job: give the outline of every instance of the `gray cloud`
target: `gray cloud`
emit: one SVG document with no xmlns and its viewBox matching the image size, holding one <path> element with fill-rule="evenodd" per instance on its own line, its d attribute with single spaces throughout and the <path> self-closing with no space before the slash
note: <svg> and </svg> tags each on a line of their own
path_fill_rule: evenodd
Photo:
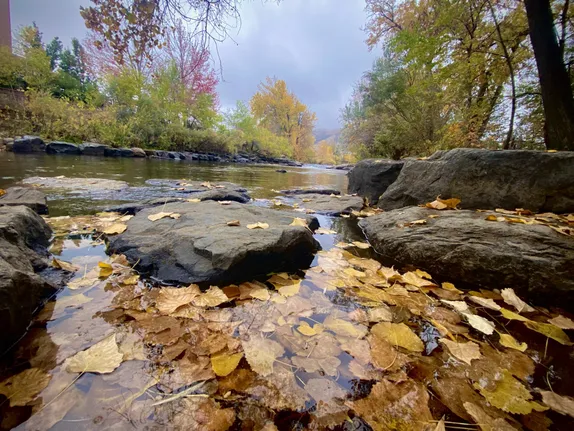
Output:
<svg viewBox="0 0 574 431">
<path fill-rule="evenodd" d="M 284 0 L 279 4 L 256 0 L 244 4 L 241 11 L 242 25 L 239 34 L 219 45 L 219 52 L 223 67 L 223 80 L 218 87 L 222 108 L 232 107 L 237 100 L 248 101 L 257 89 L 258 84 L 268 76 L 284 79 L 291 90 L 318 115 L 318 127 L 333 128 L 338 126 L 339 111 L 351 94 L 352 86 L 371 65 L 375 55 L 369 52 L 364 42 L 365 36 L 361 28 L 365 20 L 363 0 Z M 80 5 L 89 5 L 89 0 L 11 0 L 12 29 L 36 21 L 44 35 L 45 42 L 58 35 L 67 45 L 72 37 L 83 38 L 86 32 L 79 10 Z"/>
</svg>

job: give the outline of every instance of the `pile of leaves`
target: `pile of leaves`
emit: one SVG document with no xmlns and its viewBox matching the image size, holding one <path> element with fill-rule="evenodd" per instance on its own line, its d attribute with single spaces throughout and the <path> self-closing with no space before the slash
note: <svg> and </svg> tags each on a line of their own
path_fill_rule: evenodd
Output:
<svg viewBox="0 0 574 431">
<path fill-rule="evenodd" d="M 47 429 L 62 420 L 85 421 L 107 427 L 148 428 L 153 425 L 178 429 L 326 429 L 335 428 L 356 429 L 368 424 L 373 430 L 427 430 L 458 429 L 506 430 L 527 429 L 534 431 L 551 429 L 552 421 L 567 423 L 574 415 L 574 403 L 562 360 L 573 354 L 568 331 L 574 330 L 574 322 L 568 316 L 532 306 L 518 297 L 513 290 L 463 292 L 450 283 L 436 283 L 430 274 L 419 270 L 400 272 L 369 258 L 369 243 L 354 241 L 319 253 L 314 267 L 297 274 L 271 274 L 267 279 L 204 290 L 195 285 L 183 287 L 157 286 L 141 279 L 122 255 L 96 261 L 79 255 L 70 262 L 55 259 L 53 264 L 75 274 L 65 290 L 38 315 L 37 322 L 17 349 L 16 362 L 0 383 L 0 392 L 4 397 L 2 428 L 9 428 L 31 416 L 23 426 L 32 429 Z M 109 215 L 105 221 L 100 217 L 65 222 L 80 232 L 116 223 L 121 215 Z"/>
</svg>

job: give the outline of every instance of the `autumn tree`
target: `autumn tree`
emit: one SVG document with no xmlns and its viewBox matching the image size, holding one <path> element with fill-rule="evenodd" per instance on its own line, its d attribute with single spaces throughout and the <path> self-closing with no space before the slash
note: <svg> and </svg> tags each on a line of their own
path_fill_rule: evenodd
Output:
<svg viewBox="0 0 574 431">
<path fill-rule="evenodd" d="M 316 162 L 323 164 L 336 164 L 335 151 L 335 145 L 336 145 L 334 141 L 330 139 L 326 139 L 321 141 L 316 144 L 315 149 L 315 158 Z"/>
<path fill-rule="evenodd" d="M 294 157 L 298 160 L 305 160 L 313 155 L 313 146 L 315 139 L 313 135 L 313 130 L 316 120 L 316 115 L 308 110 L 307 106 L 300 102 L 293 92 L 288 91 L 285 81 L 276 79 L 267 78 L 265 82 L 259 85 L 259 90 L 252 98 L 250 102 L 251 111 L 256 120 L 265 128 L 277 136 L 288 138 L 294 153 Z"/>
</svg>

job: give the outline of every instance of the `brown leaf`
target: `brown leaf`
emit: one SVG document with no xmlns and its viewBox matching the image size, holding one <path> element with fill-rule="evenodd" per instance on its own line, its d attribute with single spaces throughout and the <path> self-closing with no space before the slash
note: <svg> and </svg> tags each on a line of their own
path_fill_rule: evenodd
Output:
<svg viewBox="0 0 574 431">
<path fill-rule="evenodd" d="M 548 319 L 548 323 L 556 326 L 562 329 L 569 330 L 570 330 L 574 329 L 574 321 L 561 315 L 558 316 L 553 318 L 549 320 Z"/>
<path fill-rule="evenodd" d="M 11 407 L 16 406 L 23 406 L 34 400 L 40 392 L 42 392 L 49 384 L 51 376 L 41 369 L 35 368 L 30 368 L 5 380 L 0 383 L 0 393 L 8 398 Z"/>
<path fill-rule="evenodd" d="M 343 399 L 346 395 L 346 391 L 333 380 L 322 378 L 317 378 L 315 379 L 310 379 L 305 385 L 305 389 L 318 404 L 321 401 L 327 403 L 336 398 Z"/>
<path fill-rule="evenodd" d="M 195 297 L 192 302 L 195 306 L 202 307 L 215 307 L 229 301 L 229 298 L 225 294 L 219 287 L 215 286 L 211 286 L 208 291 L 200 295 Z"/>
<path fill-rule="evenodd" d="M 247 361 L 253 370 L 260 375 L 267 376 L 273 372 L 273 366 L 276 358 L 283 356 L 284 352 L 284 348 L 278 343 L 272 340 L 260 337 L 254 337 L 247 341 L 242 341 L 242 345 L 244 350 Z"/>
<path fill-rule="evenodd" d="M 52 266 L 56 268 L 64 270 L 70 272 L 76 272 L 79 268 L 71 263 L 67 262 L 57 259 L 54 257 L 52 260 Z"/>
<path fill-rule="evenodd" d="M 240 226 L 240 221 L 238 220 L 231 220 L 233 221 L 229 221 L 225 224 L 227 224 L 227 226 L 233 227 Z"/>
<path fill-rule="evenodd" d="M 545 404 L 553 410 L 561 414 L 571 416 L 569 417 L 574 417 L 574 398 L 565 396 L 562 396 L 550 391 L 540 391 L 542 398 L 543 403 Z"/>
<path fill-rule="evenodd" d="M 190 285 L 189 287 L 183 288 L 172 288 L 162 287 L 156 301 L 156 306 L 160 313 L 168 315 L 177 310 L 178 308 L 191 303 L 193 299 L 200 295 L 201 291 L 197 285 Z"/>
<path fill-rule="evenodd" d="M 439 340 L 441 343 L 445 344 L 452 355 L 458 359 L 470 365 L 473 359 L 480 359 L 481 355 L 479 345 L 473 342 L 461 343 L 455 342 L 444 338 Z"/>
<path fill-rule="evenodd" d="M 505 420 L 501 418 L 494 418 L 488 415 L 479 405 L 468 402 L 464 402 L 464 408 L 468 413 L 475 421 L 479 426 L 482 431 L 516 431 L 516 429 L 512 426 Z"/>
</svg>

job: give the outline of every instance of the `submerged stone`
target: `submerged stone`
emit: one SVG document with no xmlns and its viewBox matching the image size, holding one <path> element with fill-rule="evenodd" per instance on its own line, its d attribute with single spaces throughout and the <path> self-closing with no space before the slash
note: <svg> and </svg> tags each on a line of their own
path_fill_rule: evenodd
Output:
<svg viewBox="0 0 574 431">
<path fill-rule="evenodd" d="M 128 228 L 124 233 L 110 238 L 108 252 L 125 254 L 129 261 L 140 271 L 165 282 L 185 284 L 206 282 L 214 284 L 245 281 L 261 275 L 309 267 L 315 253 L 320 247 L 310 230 L 319 227 L 316 217 L 297 215 L 306 219 L 310 227 L 290 226 L 295 217 L 293 213 L 234 203 L 224 205 L 210 201 L 197 203 L 170 203 L 160 208 L 147 208 L 142 210 L 127 223 Z M 152 222 L 147 217 L 160 211 L 179 214 L 179 218 L 175 219 L 168 217 Z M 265 229 L 248 229 L 248 224 L 265 223 L 270 226 Z M 240 221 L 240 226 L 227 226 L 228 221 Z"/>
<path fill-rule="evenodd" d="M 124 181 L 113 180 L 100 178 L 83 178 L 65 177 L 61 176 L 59 177 L 30 177 L 23 180 L 22 183 L 27 184 L 32 184 L 41 187 L 55 189 L 70 189 L 76 191 L 107 190 L 121 190 L 127 188 L 128 184 Z"/>
</svg>

